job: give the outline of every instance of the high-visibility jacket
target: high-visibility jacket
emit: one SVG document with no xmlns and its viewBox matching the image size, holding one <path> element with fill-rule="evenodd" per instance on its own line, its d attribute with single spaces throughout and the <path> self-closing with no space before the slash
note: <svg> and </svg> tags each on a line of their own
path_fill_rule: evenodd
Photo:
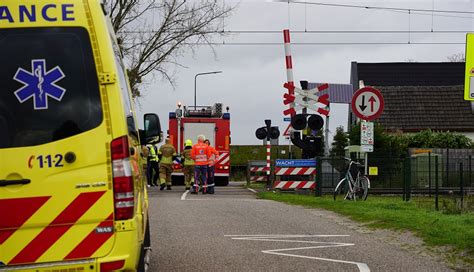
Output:
<svg viewBox="0 0 474 272">
<path fill-rule="evenodd" d="M 194 160 L 195 161 L 195 165 L 203 166 L 204 165 L 208 165 L 208 160 L 211 155 L 211 151 L 209 147 L 205 144 L 201 142 L 199 142 L 192 147 L 191 156 Z"/>
<path fill-rule="evenodd" d="M 211 155 L 208 159 L 208 165 L 210 166 L 214 166 L 215 164 L 216 157 L 220 154 L 219 153 L 214 147 L 210 146 L 209 145 L 210 152 L 211 150 Z"/>
<path fill-rule="evenodd" d="M 161 164 L 172 164 L 173 162 L 173 157 L 177 155 L 174 146 L 170 144 L 163 144 L 158 151 L 158 154 L 161 155 Z"/>
<path fill-rule="evenodd" d="M 156 148 L 154 145 L 148 144 L 146 145 L 149 151 L 148 157 L 149 159 L 149 161 L 154 161 L 158 162 L 159 160 L 157 153 Z"/>
<path fill-rule="evenodd" d="M 186 146 L 184 149 L 182 154 L 181 155 L 181 161 L 182 161 L 184 166 L 193 166 L 195 163 L 191 156 L 192 148 L 191 146 Z"/>
</svg>

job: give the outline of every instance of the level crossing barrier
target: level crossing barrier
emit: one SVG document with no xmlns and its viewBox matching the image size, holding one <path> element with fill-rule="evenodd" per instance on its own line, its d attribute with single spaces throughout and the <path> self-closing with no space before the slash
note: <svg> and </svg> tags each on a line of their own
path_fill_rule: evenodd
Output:
<svg viewBox="0 0 474 272">
<path fill-rule="evenodd" d="M 286 160 L 277 159 L 275 162 L 275 181 L 273 187 L 275 189 L 284 190 L 307 189 L 314 190 L 316 187 L 316 160 Z"/>
<path fill-rule="evenodd" d="M 248 184 L 252 182 L 265 182 L 269 183 L 270 179 L 268 174 L 267 176 L 267 171 L 270 171 L 270 168 L 267 167 L 267 161 L 263 161 L 263 160 L 259 161 L 253 160 L 248 162 L 247 171 L 247 182 Z"/>
</svg>

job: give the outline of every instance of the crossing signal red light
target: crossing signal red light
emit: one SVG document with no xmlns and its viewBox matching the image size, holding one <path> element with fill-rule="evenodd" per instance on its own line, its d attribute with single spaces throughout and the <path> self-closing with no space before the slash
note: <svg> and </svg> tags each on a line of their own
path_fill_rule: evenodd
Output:
<svg viewBox="0 0 474 272">
<path fill-rule="evenodd" d="M 298 130 L 302 130 L 305 129 L 307 124 L 306 115 L 302 114 L 295 114 L 291 119 L 291 125 L 294 129 Z"/>
<path fill-rule="evenodd" d="M 313 130 L 321 130 L 324 125 L 324 121 L 322 117 L 318 115 L 314 115 L 313 113 L 308 119 L 308 127 Z"/>
<path fill-rule="evenodd" d="M 267 136 L 267 132 L 266 127 L 261 127 L 256 130 L 255 134 L 257 138 L 257 139 L 262 140 L 266 138 Z"/>
</svg>

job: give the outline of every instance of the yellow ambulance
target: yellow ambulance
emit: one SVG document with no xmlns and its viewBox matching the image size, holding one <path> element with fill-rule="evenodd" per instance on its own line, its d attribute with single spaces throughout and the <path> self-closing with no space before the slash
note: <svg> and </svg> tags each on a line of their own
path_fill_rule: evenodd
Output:
<svg viewBox="0 0 474 272">
<path fill-rule="evenodd" d="M 150 245 L 148 215 L 148 202 L 145 177 L 140 164 L 141 157 L 140 138 L 160 142 L 161 130 L 158 115 L 147 113 L 144 117 L 145 129 L 139 131 L 122 58 L 110 21 L 99 0 L 1 0 L 0 6 L 0 271 L 145 271 L 145 253 Z"/>
</svg>

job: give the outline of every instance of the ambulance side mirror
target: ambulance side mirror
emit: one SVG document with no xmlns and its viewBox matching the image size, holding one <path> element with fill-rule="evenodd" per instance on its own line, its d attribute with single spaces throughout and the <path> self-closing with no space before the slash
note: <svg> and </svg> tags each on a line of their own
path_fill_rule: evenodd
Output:
<svg viewBox="0 0 474 272">
<path fill-rule="evenodd" d="M 144 129 L 145 139 L 146 143 L 142 143 L 142 144 L 151 143 L 156 143 L 154 144 L 161 142 L 163 133 L 162 133 L 160 121 L 158 115 L 157 115 L 153 113 L 148 113 L 144 115 Z"/>
</svg>

